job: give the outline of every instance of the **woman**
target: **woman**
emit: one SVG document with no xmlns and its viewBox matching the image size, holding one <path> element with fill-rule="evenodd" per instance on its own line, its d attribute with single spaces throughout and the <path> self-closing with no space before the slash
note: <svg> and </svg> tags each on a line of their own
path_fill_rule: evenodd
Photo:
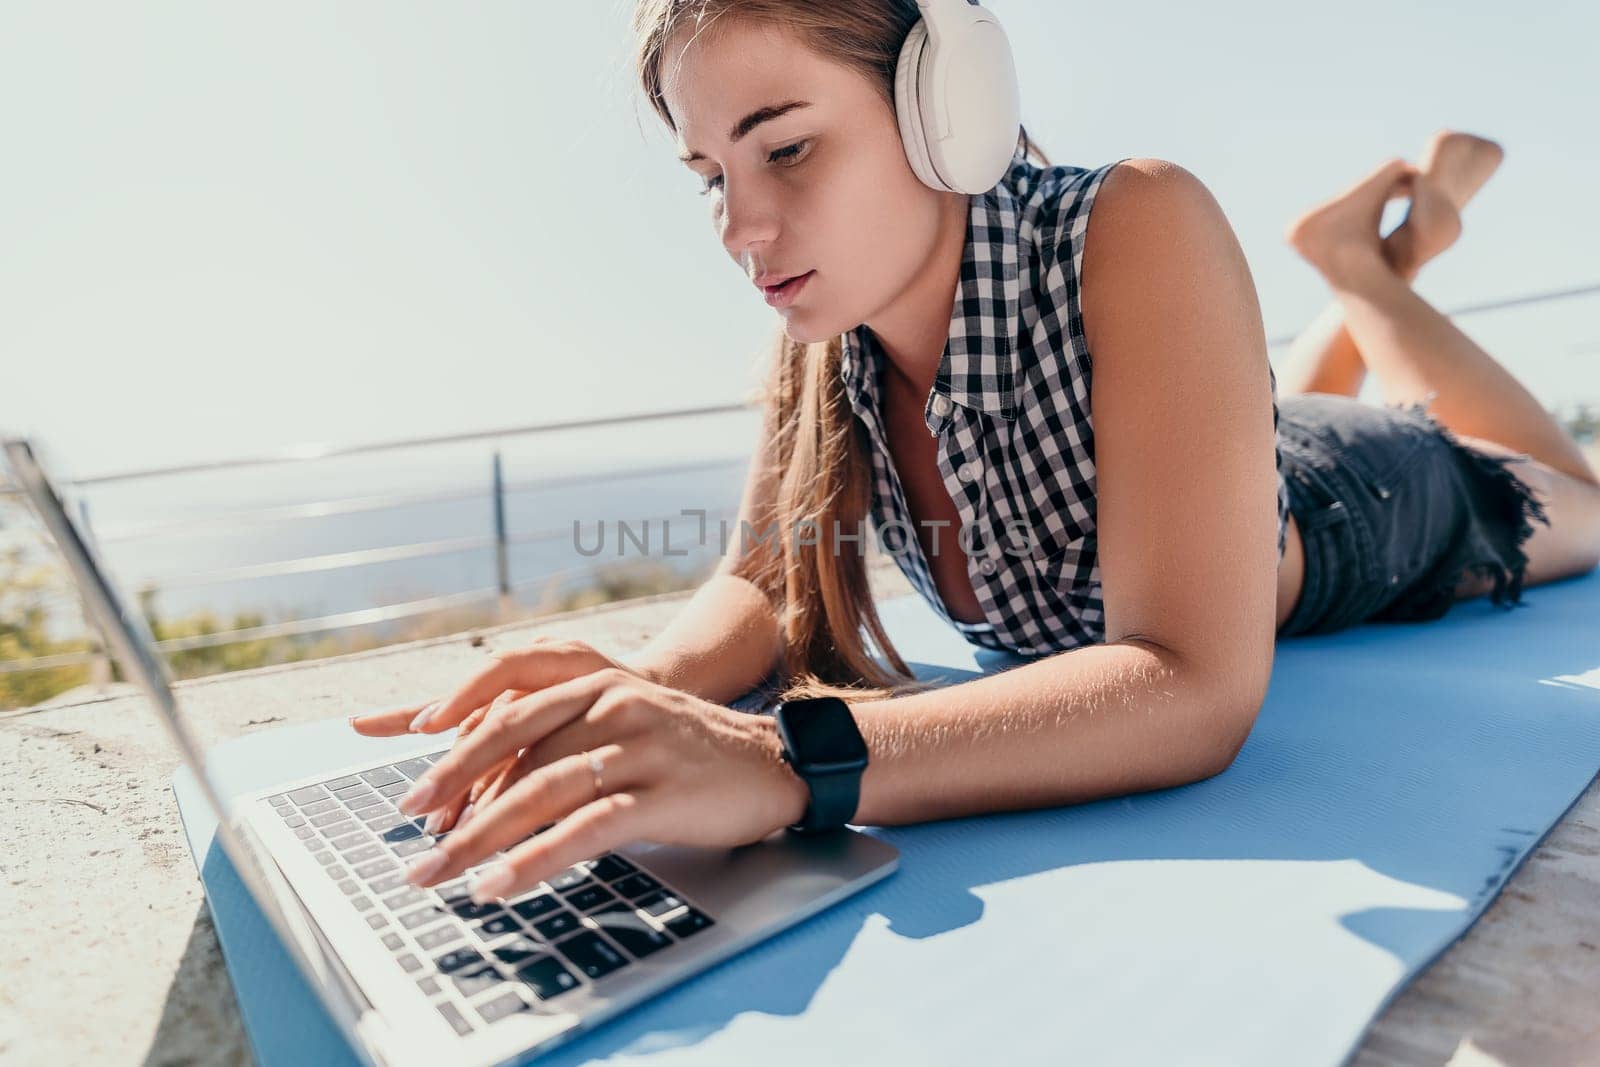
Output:
<svg viewBox="0 0 1600 1067">
<path fill-rule="evenodd" d="M 1420 171 L 1397 161 L 1298 222 L 1290 237 L 1333 286 L 1344 322 L 1313 347 L 1297 386 L 1327 391 L 1288 398 L 1280 415 L 1253 285 L 1233 231 L 1201 182 L 1169 162 L 1135 158 L 1092 170 L 1048 164 L 1022 131 L 1007 174 L 982 196 L 944 192 L 918 179 L 898 134 L 892 82 L 897 55 L 919 15 L 911 0 L 641 0 L 635 16 L 641 84 L 707 194 L 719 240 L 784 320 L 769 380 L 764 431 L 745 489 L 740 544 L 656 641 L 624 664 L 579 642 L 545 641 L 497 657 L 454 693 L 432 703 L 352 719 L 371 736 L 462 727 L 456 744 L 401 804 L 440 836 L 410 872 L 414 885 L 434 885 L 473 870 L 477 899 L 514 897 L 570 865 L 636 839 L 719 846 L 752 842 L 801 819 L 810 799 L 771 720 L 723 706 L 777 671 L 789 696 L 842 693 L 870 754 L 851 823 L 890 824 L 1074 802 L 1192 782 L 1223 771 L 1245 740 L 1267 689 L 1276 634 L 1325 630 L 1375 616 L 1437 613 L 1439 588 L 1464 597 L 1486 591 L 1456 569 L 1473 566 L 1512 586 L 1543 581 L 1592 569 L 1600 539 L 1600 487 L 1570 440 L 1502 369 L 1413 294 L 1404 280 L 1453 237 L 1454 211 L 1489 172 L 1486 141 L 1441 136 Z M 906 533 L 896 559 L 924 595 L 974 643 L 1019 653 L 1026 662 L 972 682 L 933 689 L 915 684 L 877 621 L 864 575 L 859 520 Z M 1418 406 L 1374 408 L 1349 399 L 1368 365 L 1394 402 L 1431 397 L 1452 438 Z M 1410 221 L 1380 243 L 1377 220 L 1386 199 L 1410 191 Z"/>
</svg>

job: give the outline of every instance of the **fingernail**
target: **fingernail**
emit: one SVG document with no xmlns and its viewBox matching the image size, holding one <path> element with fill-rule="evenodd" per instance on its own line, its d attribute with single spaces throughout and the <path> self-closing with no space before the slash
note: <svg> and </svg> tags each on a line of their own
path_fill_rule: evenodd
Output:
<svg viewBox="0 0 1600 1067">
<path fill-rule="evenodd" d="M 398 806 L 403 813 L 410 815 L 414 815 L 432 806 L 432 802 L 438 790 L 436 783 L 425 779 L 416 783 L 413 787 L 401 800 Z"/>
<path fill-rule="evenodd" d="M 429 814 L 426 819 L 423 828 L 425 833 L 432 835 L 437 834 L 443 822 L 444 817 L 444 813 L 443 809 L 436 809 Z"/>
<path fill-rule="evenodd" d="M 475 811 L 475 803 L 470 803 L 464 807 L 455 824 L 457 829 L 464 826 Z"/>
<path fill-rule="evenodd" d="M 407 877 L 412 884 L 419 885 L 438 874 L 448 862 L 447 854 L 441 848 L 433 848 L 419 856 L 408 868 Z"/>
<path fill-rule="evenodd" d="M 510 866 L 502 860 L 487 867 L 472 879 L 469 885 L 471 899 L 474 903 L 483 904 L 504 897 L 512 887 L 514 874 Z"/>
<path fill-rule="evenodd" d="M 417 732 L 425 726 L 439 707 L 439 702 L 434 702 L 425 706 L 410 723 L 408 728 L 409 732 Z"/>
<path fill-rule="evenodd" d="M 347 720 L 347 724 L 353 728 L 356 721 L 360 716 L 356 715 L 350 715 Z"/>
</svg>

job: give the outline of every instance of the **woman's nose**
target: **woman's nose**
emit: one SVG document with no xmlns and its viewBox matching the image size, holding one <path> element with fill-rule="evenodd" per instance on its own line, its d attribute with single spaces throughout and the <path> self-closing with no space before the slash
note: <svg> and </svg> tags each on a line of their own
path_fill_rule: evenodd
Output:
<svg viewBox="0 0 1600 1067">
<path fill-rule="evenodd" d="M 778 229 L 778 213 L 770 202 L 763 200 L 753 189 L 727 190 L 722 198 L 720 222 L 721 239 L 729 255 L 740 262 L 752 247 L 769 243 L 776 237 Z"/>
</svg>

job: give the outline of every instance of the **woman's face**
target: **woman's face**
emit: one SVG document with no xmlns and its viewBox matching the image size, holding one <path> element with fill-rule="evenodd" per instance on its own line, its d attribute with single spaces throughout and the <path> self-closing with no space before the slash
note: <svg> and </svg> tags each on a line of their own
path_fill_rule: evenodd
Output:
<svg viewBox="0 0 1600 1067">
<path fill-rule="evenodd" d="M 680 152 L 704 189 L 723 246 L 751 282 L 811 274 L 789 300 L 777 305 L 787 336 L 796 341 L 820 341 L 867 322 L 904 293 L 934 251 L 943 194 L 919 182 L 906 159 L 893 111 L 865 77 L 810 50 L 785 31 L 721 19 L 697 38 L 687 26 L 668 45 L 662 63 L 663 96 L 677 126 Z M 752 285 L 751 298 L 767 300 L 766 293 Z"/>
</svg>

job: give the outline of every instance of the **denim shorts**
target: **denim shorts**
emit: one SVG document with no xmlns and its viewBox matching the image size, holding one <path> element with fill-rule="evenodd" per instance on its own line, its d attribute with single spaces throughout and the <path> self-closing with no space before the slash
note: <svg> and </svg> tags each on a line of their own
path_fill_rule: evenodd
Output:
<svg viewBox="0 0 1600 1067">
<path fill-rule="evenodd" d="M 1343 395 L 1305 393 L 1280 398 L 1278 438 L 1291 505 L 1305 548 L 1305 571 L 1301 596 L 1278 636 L 1332 632 L 1368 621 L 1425 621 L 1443 617 L 1453 605 L 1455 584 L 1470 573 L 1493 577 L 1492 603 L 1509 608 L 1519 603 L 1527 558 L 1523 550 L 1534 520 L 1550 525 L 1540 501 L 1507 466 L 1514 458 L 1490 456 L 1464 445 L 1425 411 L 1430 399 L 1409 405 L 1374 406 Z"/>
</svg>

